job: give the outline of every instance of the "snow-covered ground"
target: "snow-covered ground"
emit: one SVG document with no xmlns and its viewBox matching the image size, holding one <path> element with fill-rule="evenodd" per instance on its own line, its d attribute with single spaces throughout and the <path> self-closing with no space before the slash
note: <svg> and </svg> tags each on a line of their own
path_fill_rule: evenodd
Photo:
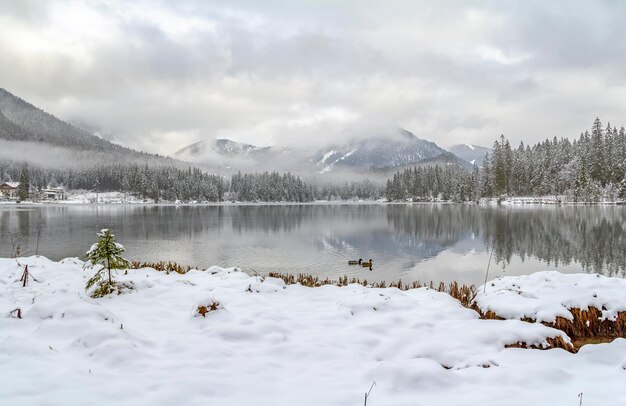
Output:
<svg viewBox="0 0 626 406">
<path fill-rule="evenodd" d="M 253 277 L 233 269 L 211 268 L 205 271 L 191 271 L 185 275 L 160 273 L 147 268 L 118 273 L 117 280 L 133 286 L 132 291 L 93 300 L 82 289 L 91 272 L 83 270 L 83 262 L 73 258 L 54 263 L 40 256 L 17 259 L 0 259 L 0 404 L 19 405 L 363 405 L 365 392 L 376 382 L 366 405 L 579 405 L 579 393 L 583 393 L 584 405 L 626 405 L 626 339 L 618 339 L 609 344 L 585 346 L 575 355 L 560 349 L 544 350 L 505 349 L 505 345 L 520 341 L 541 346 L 547 338 L 561 336 L 561 332 L 542 325 L 514 320 L 480 320 L 476 312 L 463 307 L 448 295 L 424 288 L 404 292 L 396 289 L 374 289 L 361 286 L 305 288 L 299 285 L 285 286 L 280 279 Z M 202 317 L 195 314 L 198 306 L 208 305 L 219 301 L 218 309 Z M 19 280 L 25 264 L 34 277 L 24 289 Z M 21 310 L 22 320 L 15 317 L 17 307 Z M 535 294 L 540 295 L 547 290 L 538 289 Z"/>
<path fill-rule="evenodd" d="M 155 202 L 151 199 L 141 199 L 131 194 L 119 192 L 105 192 L 99 193 L 84 191 L 70 191 L 65 200 L 58 201 L 58 203 L 67 204 L 85 204 L 89 203 L 112 204 L 118 204 L 122 203 L 127 204 L 139 203 L 143 204 L 147 203 L 149 204 Z"/>
<path fill-rule="evenodd" d="M 79 190 L 67 192 L 65 199 L 61 200 L 38 200 L 34 201 L 30 200 L 20 202 L 24 205 L 41 204 L 118 204 L 154 204 L 154 199 L 142 199 L 131 194 L 120 192 L 105 192 L 99 193 Z M 0 200 L 0 204 L 11 204 L 13 205 L 17 203 L 15 200 Z"/>
<path fill-rule="evenodd" d="M 569 309 L 576 308 L 586 310 L 591 306 L 602 311 L 602 319 L 614 320 L 619 312 L 626 312 L 626 279 L 614 278 L 593 274 L 567 274 L 548 271 L 521 276 L 510 276 L 499 278 L 488 283 L 485 290 L 480 290 L 476 298 L 475 302 L 481 311 L 486 312 L 490 310 L 502 317 L 508 319 L 521 319 L 526 318 L 542 322 L 554 323 L 558 316 L 572 321 L 573 317 Z"/>
<path fill-rule="evenodd" d="M 575 202 L 572 197 L 565 195 L 547 195 L 543 196 L 515 196 L 503 198 L 480 198 L 480 204 L 494 205 L 498 204 L 505 205 L 558 205 L 562 204 L 567 205 L 586 205 L 590 204 L 595 205 L 615 205 L 624 204 L 625 200 L 617 198 L 601 198 L 596 201 L 590 202 L 578 201 L 580 202 Z"/>
</svg>

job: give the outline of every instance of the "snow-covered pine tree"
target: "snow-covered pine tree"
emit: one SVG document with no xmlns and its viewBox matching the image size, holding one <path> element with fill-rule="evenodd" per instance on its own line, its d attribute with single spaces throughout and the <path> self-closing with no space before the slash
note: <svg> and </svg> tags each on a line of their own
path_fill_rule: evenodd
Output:
<svg viewBox="0 0 626 406">
<path fill-rule="evenodd" d="M 29 196 L 30 186 L 30 180 L 28 167 L 24 166 L 21 171 L 19 184 L 17 190 L 17 195 L 19 200 L 22 201 L 27 200 Z"/>
<path fill-rule="evenodd" d="M 591 172 L 591 179 L 600 182 L 604 180 L 604 174 L 606 166 L 605 164 L 604 137 L 604 132 L 599 118 L 596 118 L 592 127 L 591 140 L 590 168 Z"/>
<path fill-rule="evenodd" d="M 613 159 L 617 162 L 616 167 L 616 179 L 624 179 L 626 176 L 626 129 L 622 126 L 619 131 L 615 144 Z"/>
<path fill-rule="evenodd" d="M 524 195 L 527 182 L 525 168 L 524 164 L 525 152 L 525 148 L 523 142 L 520 142 L 518 149 L 514 152 L 513 156 L 511 172 L 511 179 L 510 184 L 511 190 L 514 195 Z"/>
<path fill-rule="evenodd" d="M 111 273 L 111 269 L 121 269 L 129 267 L 129 262 L 121 256 L 125 252 L 125 248 L 120 244 L 115 242 L 115 236 L 107 229 L 103 229 L 96 235 L 100 236 L 98 242 L 92 245 L 90 249 L 87 251 L 86 256 L 90 263 L 94 266 L 100 265 L 100 267 L 92 277 L 86 283 L 85 289 L 88 290 L 96 284 L 100 285 L 98 296 L 103 296 L 113 291 L 113 281 Z M 103 273 L 106 271 L 108 275 L 108 280 L 103 281 Z"/>
<path fill-rule="evenodd" d="M 491 156 L 487 152 L 483 163 L 482 174 L 481 182 L 482 196 L 489 197 L 493 196 L 493 174 L 490 162 L 491 162 Z"/>
</svg>

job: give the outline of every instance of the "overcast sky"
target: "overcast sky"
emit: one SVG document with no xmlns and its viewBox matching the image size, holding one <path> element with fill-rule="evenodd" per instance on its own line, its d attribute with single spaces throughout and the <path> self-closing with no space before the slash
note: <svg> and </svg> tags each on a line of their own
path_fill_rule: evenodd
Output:
<svg viewBox="0 0 626 406">
<path fill-rule="evenodd" d="M 308 145 L 402 127 L 443 146 L 466 142 L 489 146 L 501 132 L 516 145 L 520 140 L 535 142 L 546 137 L 574 137 L 590 126 L 596 116 L 618 126 L 624 124 L 626 101 L 626 1 L 365 1 L 120 1 L 52 1 L 0 0 L 0 86 L 61 118 L 91 126 L 124 145 L 166 155 L 196 140 L 224 137 L 260 145 Z"/>
</svg>

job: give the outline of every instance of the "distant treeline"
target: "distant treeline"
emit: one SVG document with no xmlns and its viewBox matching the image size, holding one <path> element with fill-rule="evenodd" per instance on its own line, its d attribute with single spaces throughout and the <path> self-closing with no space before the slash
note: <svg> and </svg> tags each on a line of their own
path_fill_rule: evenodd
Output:
<svg viewBox="0 0 626 406">
<path fill-rule="evenodd" d="M 310 202 L 317 199 L 338 200 L 367 199 L 376 199 L 383 196 L 384 187 L 367 180 L 334 185 L 313 186 L 292 173 L 270 173 L 236 174 L 229 180 L 221 176 L 209 174 L 197 168 L 181 169 L 175 166 L 124 164 L 107 165 L 99 164 L 91 168 L 77 169 L 59 169 L 45 168 L 14 161 L 0 161 L 0 181 L 17 181 L 28 179 L 30 189 L 39 190 L 49 187 L 63 186 L 67 190 L 84 190 L 96 192 L 120 191 L 155 201 L 201 201 L 216 202 L 225 201 L 266 202 Z"/>
<path fill-rule="evenodd" d="M 289 173 L 281 174 L 276 172 L 256 174 L 246 174 L 242 175 L 240 172 L 232 177 L 231 181 L 229 199 L 238 201 L 291 202 L 309 202 L 314 200 L 313 188 L 298 177 Z"/>
<path fill-rule="evenodd" d="M 345 182 L 340 184 L 324 183 L 326 184 L 315 185 L 315 195 L 317 200 L 376 200 L 385 197 L 385 186 L 366 179 L 364 180 Z"/>
<path fill-rule="evenodd" d="M 392 179 L 388 180 L 386 185 L 385 194 L 388 199 L 398 201 L 410 198 L 416 201 L 432 201 L 437 200 L 461 202 L 476 199 L 478 195 L 476 188 L 476 175 L 469 172 L 463 168 L 456 166 L 449 166 L 443 167 L 436 166 L 432 167 L 416 167 L 399 172 L 393 175 Z"/>
<path fill-rule="evenodd" d="M 596 202 L 604 199 L 613 201 L 626 198 L 626 132 L 623 126 L 620 130 L 608 124 L 604 129 L 600 119 L 595 119 L 591 132 L 585 131 L 573 142 L 566 138 L 546 140 L 531 147 L 521 143 L 517 149 L 512 149 L 508 140 L 502 136 L 494 143 L 492 152 L 487 154 L 482 167 L 476 167 L 470 172 L 455 167 L 437 168 L 415 168 L 397 172 L 386 184 L 386 195 L 391 200 L 403 200 L 410 198 L 421 200 L 434 200 L 438 199 L 458 201 L 476 200 L 483 197 L 564 195 L 572 202 Z"/>
<path fill-rule="evenodd" d="M 168 166 L 112 165 L 101 165 L 91 168 L 86 168 L 78 170 L 66 169 L 44 169 L 32 166 L 26 166 L 22 163 L 6 163 L 0 162 L 0 176 L 3 180 L 24 178 L 20 174 L 25 170 L 29 171 L 30 186 L 39 190 L 48 186 L 53 186 L 61 185 L 69 190 L 85 190 L 98 192 L 117 191 L 134 194 L 143 198 L 149 198 L 158 201 L 162 200 L 171 201 L 209 201 L 214 202 L 223 200 L 227 187 L 225 180 L 220 176 L 208 174 L 196 168 L 190 168 L 186 170 Z"/>
</svg>

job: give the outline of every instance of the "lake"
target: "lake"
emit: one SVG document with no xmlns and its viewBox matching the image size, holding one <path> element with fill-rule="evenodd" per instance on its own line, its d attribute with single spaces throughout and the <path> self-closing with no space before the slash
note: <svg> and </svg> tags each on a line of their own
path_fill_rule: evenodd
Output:
<svg viewBox="0 0 626 406">
<path fill-rule="evenodd" d="M 0 257 L 9 257 L 17 244 L 23 256 L 34 255 L 40 227 L 39 253 L 54 260 L 70 257 L 81 257 L 97 238 L 96 231 L 109 227 L 126 249 L 126 259 L 144 261 L 171 261 L 202 268 L 214 265 L 227 267 L 234 266 L 264 274 L 271 271 L 312 274 L 334 278 L 345 275 L 374 281 L 385 280 L 456 281 L 480 285 L 484 280 L 487 267 L 492 256 L 488 277 L 523 274 L 544 270 L 558 270 L 562 272 L 596 272 L 608 275 L 624 276 L 626 267 L 626 206 L 561 207 L 547 206 L 488 206 L 444 204 L 318 204 L 303 205 L 205 205 L 183 206 L 101 205 L 0 206 Z M 374 259 L 373 270 L 347 265 L 348 259 Z"/>
</svg>

